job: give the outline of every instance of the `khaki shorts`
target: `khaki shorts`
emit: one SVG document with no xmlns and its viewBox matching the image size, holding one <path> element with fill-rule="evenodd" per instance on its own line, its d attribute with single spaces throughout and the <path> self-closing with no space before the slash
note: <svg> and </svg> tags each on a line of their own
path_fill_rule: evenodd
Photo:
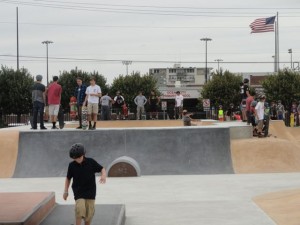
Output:
<svg viewBox="0 0 300 225">
<path fill-rule="evenodd" d="M 52 116 L 57 116 L 59 111 L 59 104 L 56 105 L 52 104 L 53 105 L 49 105 L 49 115 Z"/>
<path fill-rule="evenodd" d="M 95 200 L 93 199 L 78 199 L 76 200 L 75 209 L 75 214 L 76 218 L 83 218 L 86 222 L 90 222 L 92 219 L 94 215 L 95 209 Z"/>
<path fill-rule="evenodd" d="M 89 115 L 94 114 L 98 114 L 99 107 L 98 103 L 88 103 L 88 113 Z"/>
</svg>

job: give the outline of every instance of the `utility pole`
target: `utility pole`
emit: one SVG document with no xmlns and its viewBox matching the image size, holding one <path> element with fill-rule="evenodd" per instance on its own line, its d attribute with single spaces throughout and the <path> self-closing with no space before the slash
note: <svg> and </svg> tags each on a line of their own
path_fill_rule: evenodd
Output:
<svg viewBox="0 0 300 225">
<path fill-rule="evenodd" d="M 293 69 L 293 61 L 292 52 L 293 54 L 292 49 L 288 49 L 288 53 L 290 54 L 290 59 L 291 69 Z"/>
<path fill-rule="evenodd" d="M 205 37 L 207 38 L 202 38 L 199 40 L 204 41 L 205 41 L 205 83 L 207 83 L 208 74 L 207 61 L 207 43 L 208 41 L 212 41 L 212 39 L 210 38 Z"/>
<path fill-rule="evenodd" d="M 217 60 L 213 60 L 217 62 L 218 68 L 218 72 L 220 72 L 219 63 L 223 61 L 222 59 L 215 59 Z"/>
<path fill-rule="evenodd" d="M 19 25 L 18 18 L 18 7 L 16 7 L 16 21 L 17 35 L 17 71 L 19 71 L 19 27 L 18 23 Z"/>
<path fill-rule="evenodd" d="M 122 64 L 125 65 L 126 65 L 126 73 L 128 76 L 128 65 L 131 65 L 132 63 L 132 61 L 122 61 Z"/>
<path fill-rule="evenodd" d="M 46 40 L 47 41 L 43 41 L 42 44 L 46 44 L 46 58 L 47 72 L 47 87 L 49 84 L 49 78 L 48 80 L 49 76 L 48 73 L 49 75 L 48 64 L 48 45 L 54 43 L 52 41 Z"/>
</svg>

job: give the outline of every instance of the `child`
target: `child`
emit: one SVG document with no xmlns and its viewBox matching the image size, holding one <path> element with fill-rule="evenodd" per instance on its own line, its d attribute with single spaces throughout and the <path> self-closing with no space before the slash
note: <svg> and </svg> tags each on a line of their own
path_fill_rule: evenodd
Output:
<svg viewBox="0 0 300 225">
<path fill-rule="evenodd" d="M 101 172 L 100 184 L 104 184 L 106 181 L 106 172 L 104 168 L 93 159 L 85 157 L 85 149 L 83 145 L 78 143 L 72 145 L 69 154 L 73 161 L 69 165 L 67 175 L 65 182 L 65 187 L 63 197 L 66 201 L 68 197 L 68 191 L 72 177 L 73 179 L 72 187 L 76 204 L 75 205 L 75 209 L 76 225 L 81 225 L 82 218 L 85 222 L 85 225 L 90 225 L 94 214 L 95 208 L 96 185 L 95 178 L 95 173 Z"/>
<path fill-rule="evenodd" d="M 187 110 L 183 110 L 182 112 L 182 116 L 183 116 L 182 118 L 184 127 L 185 126 L 196 126 L 196 124 L 192 124 L 191 121 L 195 120 L 190 117 L 192 115 L 187 113 L 189 112 Z"/>
</svg>

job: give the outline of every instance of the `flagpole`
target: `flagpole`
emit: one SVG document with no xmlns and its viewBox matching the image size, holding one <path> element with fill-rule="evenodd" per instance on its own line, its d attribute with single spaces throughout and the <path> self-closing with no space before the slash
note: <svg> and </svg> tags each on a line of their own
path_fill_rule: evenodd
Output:
<svg viewBox="0 0 300 225">
<path fill-rule="evenodd" d="M 18 7 L 16 7 L 16 19 L 17 35 L 17 71 L 19 71 L 19 24 L 18 11 Z"/>
<path fill-rule="evenodd" d="M 278 72 L 277 59 L 278 59 L 277 54 L 277 21 L 275 21 L 275 33 L 274 31 L 275 37 L 275 48 L 274 63 L 274 71 L 275 73 Z"/>
<path fill-rule="evenodd" d="M 276 28 L 276 32 L 275 32 L 277 36 L 276 40 L 277 40 L 276 44 L 277 54 L 277 72 L 279 72 L 280 68 L 280 64 L 279 49 L 279 15 L 277 11 L 277 17 L 276 15 L 277 19 Z"/>
</svg>

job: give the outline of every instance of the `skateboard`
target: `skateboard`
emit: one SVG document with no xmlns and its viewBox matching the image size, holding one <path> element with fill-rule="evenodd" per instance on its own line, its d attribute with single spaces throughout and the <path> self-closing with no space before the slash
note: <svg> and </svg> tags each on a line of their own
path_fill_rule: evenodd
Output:
<svg viewBox="0 0 300 225">
<path fill-rule="evenodd" d="M 87 130 L 88 126 L 87 115 L 87 111 L 88 111 L 86 106 L 82 106 L 82 128 L 83 130 Z"/>
<path fill-rule="evenodd" d="M 58 117 L 56 118 L 58 118 L 59 126 L 60 129 L 63 129 L 65 124 L 64 121 L 64 112 L 62 108 L 62 106 L 59 107 Z"/>
<path fill-rule="evenodd" d="M 72 96 L 70 99 L 70 104 L 69 102 L 70 108 L 70 115 L 71 119 L 75 119 L 76 118 L 77 110 L 77 104 L 76 106 L 77 102 L 76 97 Z"/>
</svg>

